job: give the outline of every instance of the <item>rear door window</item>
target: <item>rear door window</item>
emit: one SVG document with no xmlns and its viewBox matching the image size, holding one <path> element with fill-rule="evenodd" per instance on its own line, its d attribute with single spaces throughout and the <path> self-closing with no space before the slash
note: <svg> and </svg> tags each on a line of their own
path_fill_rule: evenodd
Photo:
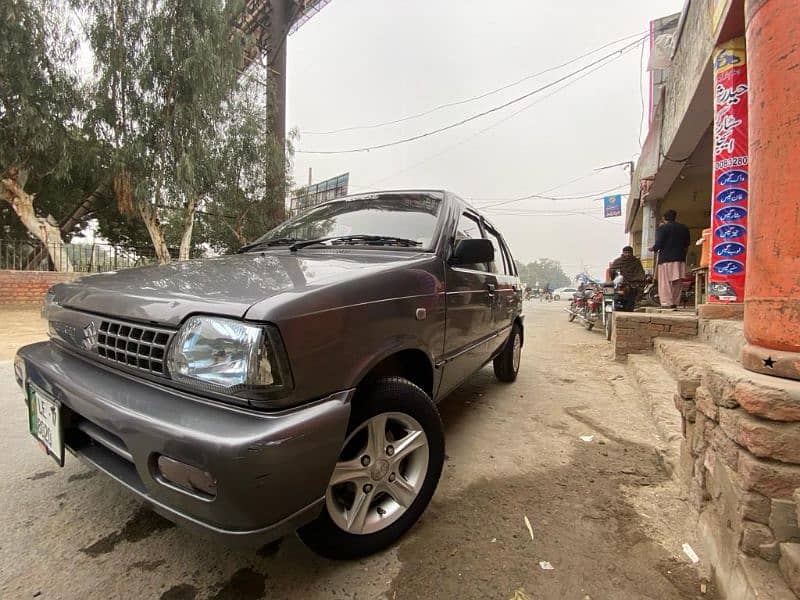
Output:
<svg viewBox="0 0 800 600">
<path fill-rule="evenodd" d="M 487 227 L 485 231 L 487 237 L 493 244 L 495 257 L 494 262 L 489 265 L 490 272 L 498 274 L 513 275 L 513 270 L 509 263 L 501 241 L 497 233 L 490 228 Z"/>
</svg>

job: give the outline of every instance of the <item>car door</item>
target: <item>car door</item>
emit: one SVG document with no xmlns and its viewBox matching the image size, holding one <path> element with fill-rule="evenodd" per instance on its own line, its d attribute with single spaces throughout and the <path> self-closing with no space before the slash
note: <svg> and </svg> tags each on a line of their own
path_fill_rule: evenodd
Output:
<svg viewBox="0 0 800 600">
<path fill-rule="evenodd" d="M 440 394 L 446 394 L 486 363 L 492 357 L 493 347 L 491 341 L 495 334 L 493 313 L 497 283 L 497 275 L 491 272 L 488 264 L 482 264 L 446 266 L 446 324 L 444 361 Z M 480 217 L 470 211 L 463 211 L 459 217 L 453 239 L 453 247 L 460 239 L 484 237 Z"/>
<path fill-rule="evenodd" d="M 492 327 L 497 336 L 490 346 L 493 354 L 500 350 L 506 341 L 515 318 L 521 311 L 521 304 L 522 300 L 520 284 L 513 261 L 506 245 L 499 233 L 488 223 L 484 221 L 484 234 L 492 243 L 495 249 L 495 261 L 489 265 L 489 269 L 496 277 L 492 310 Z"/>
</svg>

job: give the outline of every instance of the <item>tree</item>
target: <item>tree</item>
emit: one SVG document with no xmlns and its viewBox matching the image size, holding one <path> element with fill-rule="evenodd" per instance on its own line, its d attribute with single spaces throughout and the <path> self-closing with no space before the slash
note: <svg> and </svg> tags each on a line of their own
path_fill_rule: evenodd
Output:
<svg viewBox="0 0 800 600">
<path fill-rule="evenodd" d="M 214 155 L 216 175 L 211 199 L 204 204 L 200 226 L 205 240 L 214 250 L 225 252 L 232 251 L 252 241 L 285 219 L 285 203 L 282 191 L 291 187 L 291 180 L 287 175 L 293 153 L 293 132 L 289 135 L 285 152 L 281 151 L 275 138 L 267 128 L 263 112 L 264 90 L 251 86 L 230 105 L 223 129 L 223 138 Z"/>
<path fill-rule="evenodd" d="M 552 289 L 563 287 L 570 285 L 570 279 L 564 272 L 560 262 L 549 258 L 542 258 L 525 265 L 517 263 L 521 279 L 528 285 L 533 286 L 538 282 L 541 287 L 547 285 Z"/>
<path fill-rule="evenodd" d="M 19 221 L 14 223 L 6 211 L 0 216 L 7 232 L 26 233 L 44 244 L 56 269 L 60 271 L 71 271 L 73 267 L 65 250 L 58 219 L 71 205 L 72 196 L 81 196 L 90 185 L 82 178 L 74 157 L 85 155 L 87 142 L 80 129 L 81 96 L 78 80 L 68 69 L 74 54 L 74 46 L 70 40 L 61 5 L 45 0 L 4 0 L 0 5 L 0 196 Z M 46 200 L 47 212 L 36 211 L 37 194 Z"/>
<path fill-rule="evenodd" d="M 171 259 L 167 239 L 168 229 L 176 230 L 179 248 L 178 259 L 189 258 L 196 212 L 219 186 L 217 171 L 219 147 L 225 143 L 224 123 L 242 85 L 239 76 L 247 41 L 230 26 L 241 4 L 216 0 L 155 0 L 151 2 L 136 0 L 75 0 L 91 14 L 90 42 L 94 54 L 97 79 L 94 93 L 95 107 L 90 116 L 98 136 L 111 148 L 114 196 L 121 214 L 138 216 L 146 229 L 159 261 L 163 263 Z"/>
</svg>

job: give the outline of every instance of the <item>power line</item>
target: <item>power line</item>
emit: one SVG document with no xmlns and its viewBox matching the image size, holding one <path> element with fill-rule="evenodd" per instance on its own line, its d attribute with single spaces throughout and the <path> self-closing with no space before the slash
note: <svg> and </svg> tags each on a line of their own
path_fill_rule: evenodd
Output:
<svg viewBox="0 0 800 600">
<path fill-rule="evenodd" d="M 479 207 L 482 210 L 525 200 L 539 197 L 547 193 L 567 186 L 590 177 L 596 174 L 596 171 L 591 171 L 578 177 L 539 192 L 521 197 L 502 201 Z"/>
<path fill-rule="evenodd" d="M 556 80 L 493 108 L 486 110 L 443 127 L 417 135 L 387 143 L 364 147 L 340 150 L 298 150 L 296 153 L 325 155 L 357 153 L 386 148 L 406 143 L 435 135 L 465 124 L 508 107 L 536 94 L 552 87 L 594 66 L 643 42 L 643 39 L 627 45 L 584 66 Z"/>
<path fill-rule="evenodd" d="M 611 59 L 606 63 L 598 65 L 560 87 L 524 106 L 518 110 L 500 119 L 488 126 L 446 147 L 440 151 L 424 158 L 402 169 L 363 186 L 352 186 L 362 190 L 373 190 L 376 185 L 403 173 L 416 168 L 430 161 L 443 155 L 509 120 L 558 93 L 563 90 L 603 68 L 608 64 L 634 49 L 632 48 Z"/>
<path fill-rule="evenodd" d="M 301 131 L 307 135 L 328 135 L 352 131 L 373 129 L 401 123 L 428 115 L 443 109 L 470 103 L 490 96 L 545 74 L 565 67 L 611 46 L 635 37 L 642 39 L 643 32 L 629 35 L 603 45 L 561 64 L 546 69 L 526 76 L 518 80 L 473 97 L 439 105 L 427 110 L 397 119 L 368 125 L 353 126 L 327 131 Z"/>
<path fill-rule="evenodd" d="M 533 195 L 522 198 L 515 199 L 514 201 L 531 198 L 544 199 L 554 201 L 588 199 L 588 198 L 599 199 L 604 194 L 623 189 L 630 186 L 627 184 L 622 184 L 612 188 L 592 193 L 577 195 L 554 196 L 538 195 Z M 508 198 L 472 198 L 469 200 L 500 201 L 504 201 Z M 482 207 L 478 207 L 482 209 L 487 208 L 497 205 L 495 204 Z"/>
</svg>

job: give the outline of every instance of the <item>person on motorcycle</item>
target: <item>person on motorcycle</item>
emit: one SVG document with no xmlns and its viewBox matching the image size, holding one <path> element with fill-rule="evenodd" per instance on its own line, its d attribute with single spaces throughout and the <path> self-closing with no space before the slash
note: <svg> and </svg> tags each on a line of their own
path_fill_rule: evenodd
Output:
<svg viewBox="0 0 800 600">
<path fill-rule="evenodd" d="M 636 301 L 644 286 L 645 276 L 645 272 L 641 262 L 634 254 L 634 249 L 630 246 L 625 246 L 622 250 L 622 254 L 611 263 L 610 270 L 612 274 L 612 279 L 614 273 L 618 272 L 622 275 L 624 282 L 628 287 L 628 291 L 624 296 L 624 311 L 634 311 Z"/>
</svg>

